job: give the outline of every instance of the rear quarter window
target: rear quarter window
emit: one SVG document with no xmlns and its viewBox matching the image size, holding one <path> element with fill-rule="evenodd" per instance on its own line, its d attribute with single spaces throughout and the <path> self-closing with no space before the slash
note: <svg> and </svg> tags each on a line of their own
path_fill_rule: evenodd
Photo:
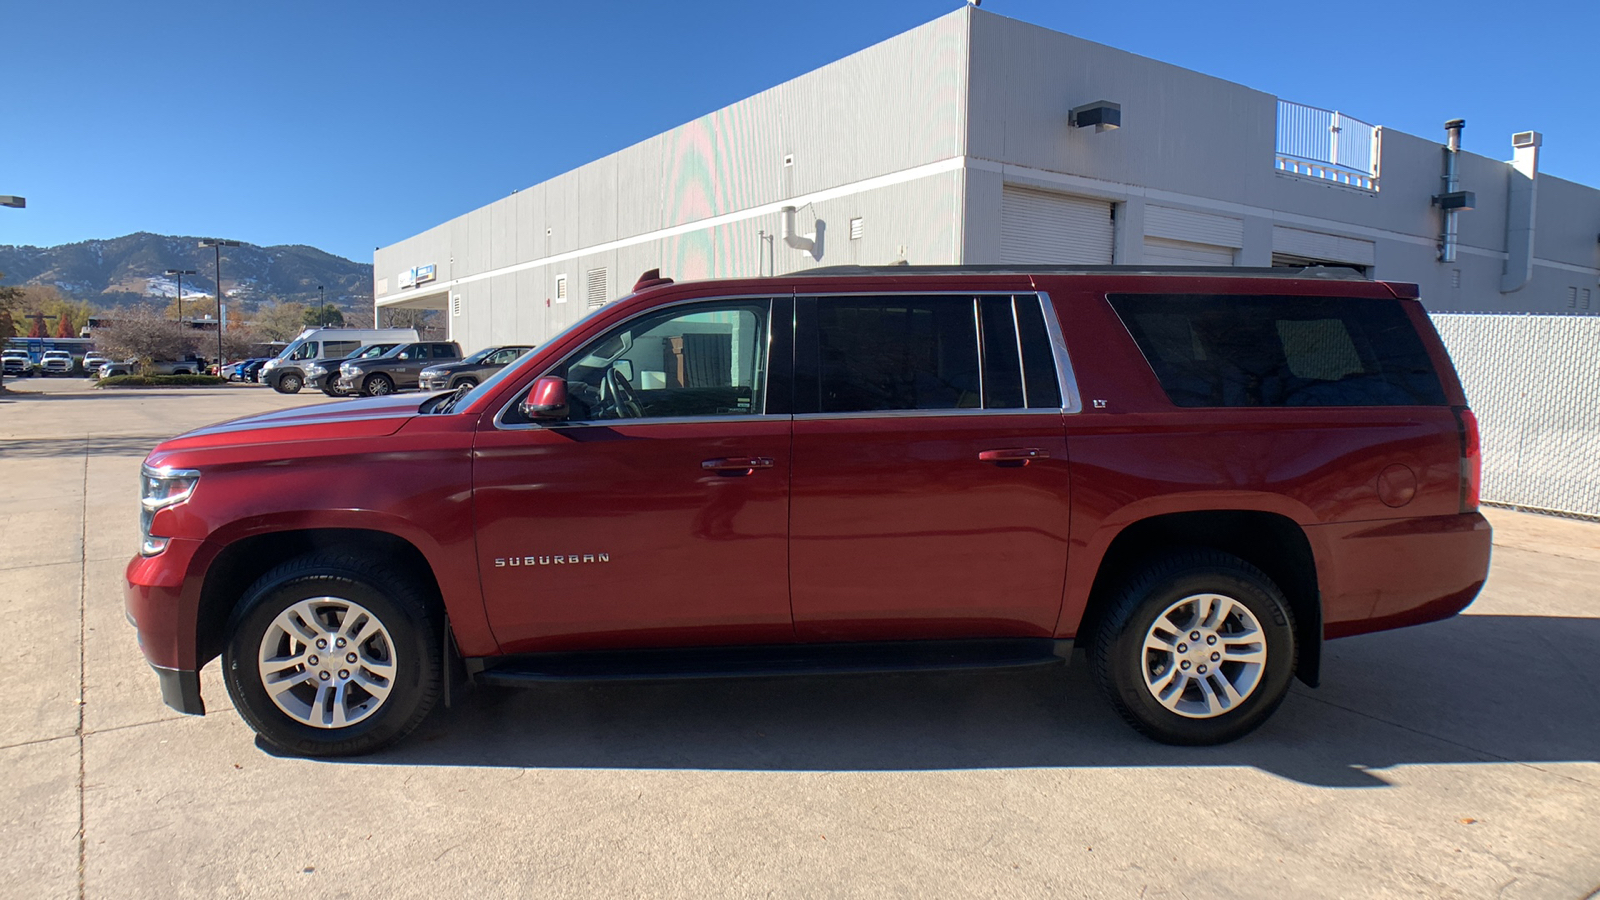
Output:
<svg viewBox="0 0 1600 900">
<path fill-rule="evenodd" d="M 1109 299 L 1172 402 L 1180 407 L 1256 407 L 1446 405 L 1444 393 L 1426 349 L 1399 301 L 1393 299 L 1246 295 L 1110 295 Z"/>
</svg>

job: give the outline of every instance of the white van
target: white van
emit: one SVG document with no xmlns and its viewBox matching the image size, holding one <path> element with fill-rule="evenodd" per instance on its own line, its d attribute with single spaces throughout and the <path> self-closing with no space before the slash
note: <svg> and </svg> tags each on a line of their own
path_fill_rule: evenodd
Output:
<svg viewBox="0 0 1600 900">
<path fill-rule="evenodd" d="M 306 381 L 302 366 L 312 360 L 342 357 L 366 344 L 415 342 L 420 339 L 414 328 L 359 329 L 343 328 L 308 328 L 286 346 L 278 356 L 263 364 L 258 377 L 260 381 L 283 393 L 297 393 Z"/>
</svg>

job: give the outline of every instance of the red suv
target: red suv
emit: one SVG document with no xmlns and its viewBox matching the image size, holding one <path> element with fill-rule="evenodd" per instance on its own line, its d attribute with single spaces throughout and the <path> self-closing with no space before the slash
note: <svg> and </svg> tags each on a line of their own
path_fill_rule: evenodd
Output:
<svg viewBox="0 0 1600 900">
<path fill-rule="evenodd" d="M 1478 511 L 1478 433 L 1460 385 L 1412 285 L 1362 281 L 1330 270 L 1162 270 L 886 267 L 815 270 L 790 277 L 676 284 L 648 272 L 631 296 L 599 310 L 467 393 L 381 398 L 253 416 L 175 437 L 152 450 L 142 472 L 143 547 L 127 568 L 127 606 L 169 706 L 202 714 L 199 669 L 218 654 L 235 708 L 271 744 L 308 756 L 365 753 L 400 739 L 462 677 L 487 684 L 1059 664 L 1079 645 L 1108 699 L 1134 728 L 1160 741 L 1198 745 L 1235 739 L 1268 718 L 1294 678 L 1316 685 L 1322 640 L 1448 618 L 1472 601 L 1487 576 L 1491 531 Z"/>
</svg>

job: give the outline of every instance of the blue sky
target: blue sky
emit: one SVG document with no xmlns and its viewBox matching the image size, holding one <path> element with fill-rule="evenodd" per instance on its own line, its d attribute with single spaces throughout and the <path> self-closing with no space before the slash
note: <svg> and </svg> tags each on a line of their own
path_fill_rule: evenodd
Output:
<svg viewBox="0 0 1600 900">
<path fill-rule="evenodd" d="M 144 231 L 229 237 L 261 244 L 304 243 L 369 263 L 373 250 L 957 9 L 958 0 L 811 0 L 801 4 L 722 0 L 692 2 L 322 2 L 150 3 L 7 0 L 0 15 L 0 193 L 27 196 L 28 210 L 0 209 L 0 243 L 47 245 Z M 986 0 L 983 8 L 1421 136 L 1440 136 L 1446 118 L 1466 117 L 1465 149 L 1507 159 L 1514 130 L 1543 131 L 1542 171 L 1600 187 L 1600 103 L 1596 97 L 1600 1 L 1574 0 L 1513 4 L 1480 2 L 1202 3 L 1155 0 L 1111 4 L 1032 0 Z"/>
</svg>

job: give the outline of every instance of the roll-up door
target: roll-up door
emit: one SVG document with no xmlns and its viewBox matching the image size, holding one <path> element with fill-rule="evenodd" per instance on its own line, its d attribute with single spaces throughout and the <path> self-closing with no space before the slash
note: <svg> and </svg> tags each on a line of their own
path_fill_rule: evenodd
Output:
<svg viewBox="0 0 1600 900">
<path fill-rule="evenodd" d="M 1152 265 L 1218 266 L 1231 266 L 1234 262 L 1234 250 L 1227 247 L 1153 237 L 1145 237 L 1143 264 Z"/>
<path fill-rule="evenodd" d="M 1273 231 L 1273 253 L 1313 261 L 1350 264 L 1363 267 L 1373 266 L 1375 262 L 1375 245 L 1372 241 L 1276 225 Z"/>
<path fill-rule="evenodd" d="M 1243 222 L 1240 218 L 1152 204 L 1145 208 L 1144 263 L 1152 265 L 1229 266 L 1234 264 L 1235 251 L 1243 246 Z"/>
<path fill-rule="evenodd" d="M 1001 235 L 1001 262 L 1005 264 L 1062 264 L 1107 265 L 1113 261 L 1113 236 L 1112 205 L 1106 201 L 1011 186 L 1003 188 Z"/>
</svg>

